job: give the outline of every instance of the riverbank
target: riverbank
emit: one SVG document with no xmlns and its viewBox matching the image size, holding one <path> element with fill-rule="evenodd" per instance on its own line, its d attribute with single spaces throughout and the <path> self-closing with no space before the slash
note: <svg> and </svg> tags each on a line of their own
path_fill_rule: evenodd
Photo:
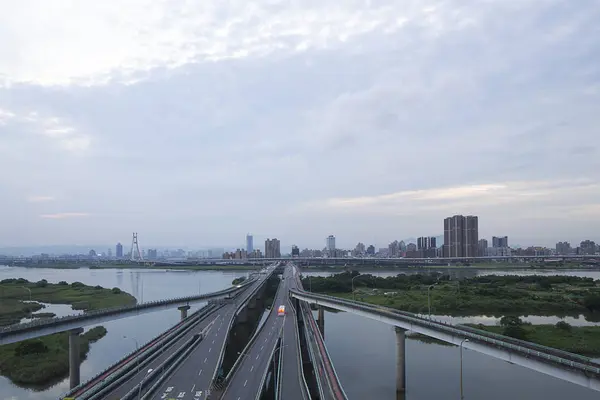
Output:
<svg viewBox="0 0 600 400">
<path fill-rule="evenodd" d="M 452 264 L 410 265 L 405 263 L 393 265 L 366 264 L 349 262 L 347 265 L 335 265 L 330 266 L 324 265 L 300 266 L 301 271 L 337 271 L 346 271 L 350 270 L 365 271 L 399 271 L 399 273 L 406 271 L 415 271 L 424 272 L 444 270 L 542 270 L 557 270 L 566 271 L 571 270 L 600 271 L 599 265 L 590 265 L 570 262 L 562 264 L 556 263 L 535 264 L 527 263 L 498 263 L 494 262 L 463 265 Z"/>
<path fill-rule="evenodd" d="M 69 335 L 66 331 L 36 339 L 32 339 L 12 344 L 0 346 L 0 373 L 8 378 L 14 383 L 21 385 L 38 387 L 51 384 L 68 376 L 69 370 Z M 82 361 L 86 358 L 90 348 L 90 344 L 96 342 L 106 335 L 107 331 L 103 326 L 97 326 L 81 335 L 80 344 L 80 356 Z"/>
<path fill-rule="evenodd" d="M 42 280 L 33 283 L 23 278 L 18 279 L 5 279 L 0 282 L 0 326 L 17 323 L 22 319 L 29 316 L 36 311 L 43 309 L 44 305 L 39 303 L 62 304 L 70 304 L 73 309 L 87 311 L 133 304 L 137 303 L 135 297 L 117 288 L 108 289 L 101 286 L 89 286 L 79 282 L 68 283 L 64 281 L 55 284 Z M 49 315 L 41 315 L 46 318 Z"/>
<path fill-rule="evenodd" d="M 586 315 L 586 319 L 600 320 L 600 280 L 570 276 L 550 276 L 530 275 L 526 276 L 506 275 L 501 276 L 489 275 L 450 281 L 449 276 L 437 273 L 427 274 L 401 275 L 385 278 L 368 274 L 360 274 L 355 271 L 342 273 L 327 277 L 312 277 L 303 279 L 304 288 L 311 287 L 313 292 L 318 292 L 349 299 L 355 297 L 357 300 L 416 313 L 428 313 L 431 304 L 431 313 L 455 316 L 479 315 L 483 314 L 496 316 L 511 315 Z"/>
<path fill-rule="evenodd" d="M 534 343 L 590 357 L 596 357 L 600 356 L 600 326 L 571 327 L 566 324 L 561 328 L 559 324 L 555 325 L 535 325 L 523 324 L 518 326 L 520 327 L 524 335 L 523 339 Z M 506 328 L 498 325 L 492 326 L 467 324 L 469 326 L 498 334 L 503 334 Z"/>
<path fill-rule="evenodd" d="M 176 270 L 219 271 L 223 270 L 228 271 L 249 271 L 261 269 L 263 265 L 232 265 L 206 264 L 184 265 L 150 265 L 123 263 L 112 263 L 92 264 L 84 263 L 68 264 L 52 263 L 44 264 L 32 263 L 30 264 L 6 265 L 6 267 L 45 269 L 79 269 L 83 268 L 94 269 L 141 269 L 172 270 Z"/>
</svg>

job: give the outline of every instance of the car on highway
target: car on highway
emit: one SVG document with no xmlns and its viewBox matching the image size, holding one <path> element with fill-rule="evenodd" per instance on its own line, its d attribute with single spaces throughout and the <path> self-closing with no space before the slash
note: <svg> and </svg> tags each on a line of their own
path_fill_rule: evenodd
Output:
<svg viewBox="0 0 600 400">
<path fill-rule="evenodd" d="M 278 315 L 281 316 L 285 315 L 286 314 L 285 305 L 280 305 L 278 309 Z"/>
</svg>

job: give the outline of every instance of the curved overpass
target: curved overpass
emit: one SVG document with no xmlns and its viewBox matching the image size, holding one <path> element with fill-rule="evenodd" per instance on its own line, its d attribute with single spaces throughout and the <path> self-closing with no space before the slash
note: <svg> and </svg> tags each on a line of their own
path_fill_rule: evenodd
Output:
<svg viewBox="0 0 600 400">
<path fill-rule="evenodd" d="M 37 320 L 28 323 L 11 325 L 0 329 L 0 345 L 13 343 L 28 339 L 39 337 L 80 328 L 91 325 L 96 325 L 104 322 L 181 306 L 185 306 L 191 303 L 226 298 L 237 293 L 245 288 L 249 284 L 254 280 L 248 280 L 243 284 L 219 291 L 211 293 L 149 302 L 127 306 L 92 311 L 82 314 L 49 319 Z"/>
<path fill-rule="evenodd" d="M 600 392 L 600 364 L 586 357 L 563 351 L 464 326 L 452 325 L 420 317 L 410 313 L 375 305 L 297 290 L 290 290 L 291 296 L 306 302 L 348 312 L 395 326 L 405 330 L 409 330 L 450 343 L 458 345 L 465 339 L 470 340 L 463 343 L 463 347 L 501 359 L 564 380 L 595 390 Z"/>
</svg>

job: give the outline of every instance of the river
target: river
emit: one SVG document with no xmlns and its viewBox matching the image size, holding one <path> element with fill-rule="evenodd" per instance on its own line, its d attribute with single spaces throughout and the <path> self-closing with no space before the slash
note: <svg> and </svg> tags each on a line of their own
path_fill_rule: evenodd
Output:
<svg viewBox="0 0 600 400">
<path fill-rule="evenodd" d="M 347 313 L 326 313 L 326 343 L 343 386 L 350 399 L 395 399 L 395 335 L 392 327 Z M 229 286 L 234 278 L 249 273 L 244 271 L 179 271 L 130 269 L 38 269 L 0 266 L 0 279 L 23 278 L 33 281 L 44 279 L 54 283 L 64 280 L 70 282 L 79 281 L 89 285 L 99 285 L 110 288 L 117 287 L 132 294 L 139 300 L 147 301 L 215 291 Z M 542 374 L 471 351 L 464 350 L 464 377 L 465 399 L 504 400 L 508 398 L 519 400 L 532 399 L 555 400 L 570 398 L 580 400 L 598 400 L 598 393 Z M 459 348 L 407 340 L 407 400 L 425 400 L 459 398 Z M 114 321 L 104 324 L 108 331 L 105 337 L 91 346 L 90 352 L 81 367 L 82 382 L 89 379 L 128 353 L 179 321 L 179 312 L 174 309 Z M 14 386 L 8 379 L 0 377 L 0 400 L 54 400 L 68 389 L 68 379 L 51 388 L 38 392 Z M 576 271 L 577 275 L 600 279 L 600 271 Z M 531 271 L 499 271 L 479 270 L 476 274 L 503 273 L 527 273 Z M 553 272 L 545 270 L 544 274 L 569 273 L 563 270 Z M 398 274 L 392 271 L 380 271 L 376 274 Z M 329 274 L 326 272 L 311 272 L 310 274 Z"/>
</svg>

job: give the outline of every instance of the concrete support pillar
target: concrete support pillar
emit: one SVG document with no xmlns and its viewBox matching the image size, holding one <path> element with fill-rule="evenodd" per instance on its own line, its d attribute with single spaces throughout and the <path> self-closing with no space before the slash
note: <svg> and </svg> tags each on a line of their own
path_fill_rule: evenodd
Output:
<svg viewBox="0 0 600 400">
<path fill-rule="evenodd" d="M 397 372 L 396 378 L 397 396 L 399 398 L 404 398 L 403 394 L 404 394 L 406 389 L 405 360 L 405 330 L 396 326 L 395 330 L 396 334 L 397 360 L 396 368 Z"/>
<path fill-rule="evenodd" d="M 188 315 L 188 311 L 191 307 L 188 305 L 184 305 L 186 306 L 182 306 L 178 307 L 178 310 L 180 310 L 181 317 L 181 321 L 182 320 L 186 319 Z"/>
<path fill-rule="evenodd" d="M 83 331 L 82 327 L 69 331 L 69 366 L 70 388 L 72 389 L 80 384 L 80 335 Z"/>
<path fill-rule="evenodd" d="M 325 337 L 325 311 L 323 307 L 319 307 L 318 310 L 318 315 L 317 324 L 323 338 Z"/>
</svg>

